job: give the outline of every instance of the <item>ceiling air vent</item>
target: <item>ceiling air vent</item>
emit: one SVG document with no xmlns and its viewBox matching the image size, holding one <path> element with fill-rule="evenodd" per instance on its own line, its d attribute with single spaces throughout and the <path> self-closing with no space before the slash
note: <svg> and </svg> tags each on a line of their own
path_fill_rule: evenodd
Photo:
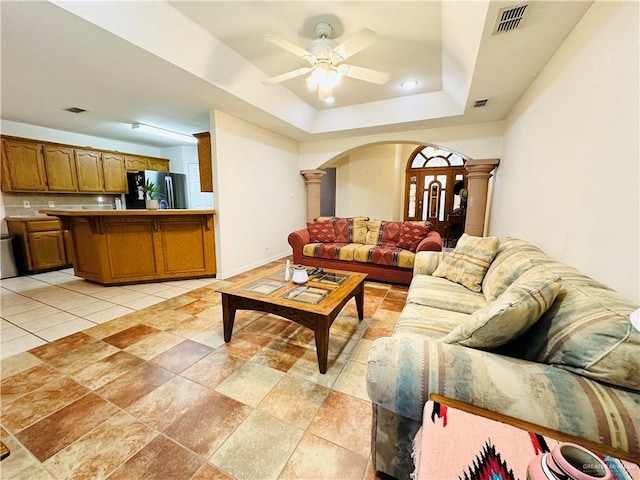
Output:
<svg viewBox="0 0 640 480">
<path fill-rule="evenodd" d="M 473 105 L 473 108 L 483 107 L 487 104 L 488 100 L 489 99 L 483 99 L 479 100 L 476 100 Z"/>
<path fill-rule="evenodd" d="M 69 112 L 78 114 L 79 113 L 85 112 L 87 110 L 77 107 L 71 107 L 64 109 L 64 110 Z"/>
<path fill-rule="evenodd" d="M 508 32 L 517 29 L 521 24 L 527 10 L 528 4 L 523 4 L 515 6 L 507 7 L 499 11 L 493 34 Z"/>
</svg>

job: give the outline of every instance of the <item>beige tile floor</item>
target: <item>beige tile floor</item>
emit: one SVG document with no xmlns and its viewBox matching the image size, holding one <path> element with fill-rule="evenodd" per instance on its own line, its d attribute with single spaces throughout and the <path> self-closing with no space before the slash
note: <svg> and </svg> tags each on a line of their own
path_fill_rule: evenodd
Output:
<svg viewBox="0 0 640 480">
<path fill-rule="evenodd" d="M 365 390 L 366 357 L 373 339 L 391 334 L 406 298 L 406 287 L 367 282 L 365 290 L 365 320 L 358 321 L 354 300 L 348 302 L 331 329 L 328 372 L 319 374 L 313 334 L 305 328 L 276 316 L 243 310 L 237 313 L 232 342 L 223 341 L 220 296 L 215 289 L 227 282 L 213 281 L 199 287 L 178 282 L 106 289 L 74 278 L 68 270 L 13 280 L 2 284 L 3 346 L 21 352 L 0 361 L 1 441 L 10 448 L 12 454 L 0 463 L 0 478 L 23 479 L 252 479 L 374 479 L 370 453 L 371 406 Z M 5 341 L 5 322 L 10 335 L 16 335 L 15 327 L 26 333 Z M 60 321 L 53 326 L 42 319 Z M 38 343 L 29 348 L 31 336 Z M 23 343 L 10 342 L 26 336 Z"/>
<path fill-rule="evenodd" d="M 66 269 L 27 276 L 22 276 L 0 280 L 0 315 L 1 319 L 0 334 L 0 358 L 5 358 L 96 325 L 161 302 L 209 284 L 214 279 L 200 279 L 108 287 L 86 281 L 73 275 L 73 269 Z"/>
</svg>

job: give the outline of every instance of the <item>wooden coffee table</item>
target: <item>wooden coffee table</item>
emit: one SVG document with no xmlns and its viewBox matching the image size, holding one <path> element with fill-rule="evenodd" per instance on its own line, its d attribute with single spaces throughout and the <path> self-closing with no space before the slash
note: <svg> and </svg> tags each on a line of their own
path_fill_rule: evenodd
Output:
<svg viewBox="0 0 640 480">
<path fill-rule="evenodd" d="M 359 320 L 363 320 L 364 281 L 367 275 L 360 273 L 332 270 L 326 270 L 321 274 L 310 276 L 309 281 L 303 285 L 284 280 L 284 267 L 278 267 L 273 270 L 216 290 L 222 294 L 223 321 L 225 343 L 231 340 L 236 310 L 255 310 L 277 315 L 293 321 L 314 331 L 320 373 L 327 373 L 329 329 L 340 311 L 351 298 L 355 297 Z"/>
</svg>

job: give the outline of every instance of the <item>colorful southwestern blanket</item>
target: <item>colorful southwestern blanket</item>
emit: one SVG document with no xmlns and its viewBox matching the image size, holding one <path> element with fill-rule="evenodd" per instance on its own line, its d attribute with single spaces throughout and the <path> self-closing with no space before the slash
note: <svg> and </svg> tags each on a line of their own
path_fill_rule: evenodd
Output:
<svg viewBox="0 0 640 480">
<path fill-rule="evenodd" d="M 527 465 L 533 457 L 547 453 L 557 445 L 558 441 L 499 422 L 451 408 L 430 400 L 425 406 L 423 423 L 414 440 L 414 461 L 416 468 L 411 477 L 416 480 L 525 480 Z M 615 480 L 640 480 L 640 466 L 606 456 L 600 456 L 610 468 Z"/>
</svg>

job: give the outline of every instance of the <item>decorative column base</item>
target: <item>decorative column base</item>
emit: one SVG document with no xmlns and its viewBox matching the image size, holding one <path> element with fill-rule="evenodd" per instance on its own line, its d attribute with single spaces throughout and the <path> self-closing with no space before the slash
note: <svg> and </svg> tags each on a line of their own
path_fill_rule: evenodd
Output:
<svg viewBox="0 0 640 480">
<path fill-rule="evenodd" d="M 465 228 L 464 232 L 473 236 L 483 236 L 484 230 L 487 203 L 488 183 L 491 173 L 499 163 L 499 159 L 487 159 L 485 160 L 468 160 L 465 165 L 467 172 L 467 183 L 468 197 L 467 204 Z"/>
<path fill-rule="evenodd" d="M 323 170 L 303 170 L 299 173 L 304 177 L 306 188 L 306 201 L 307 221 L 310 222 L 314 219 L 320 216 L 321 206 L 321 188 L 322 178 L 327 173 Z"/>
</svg>

